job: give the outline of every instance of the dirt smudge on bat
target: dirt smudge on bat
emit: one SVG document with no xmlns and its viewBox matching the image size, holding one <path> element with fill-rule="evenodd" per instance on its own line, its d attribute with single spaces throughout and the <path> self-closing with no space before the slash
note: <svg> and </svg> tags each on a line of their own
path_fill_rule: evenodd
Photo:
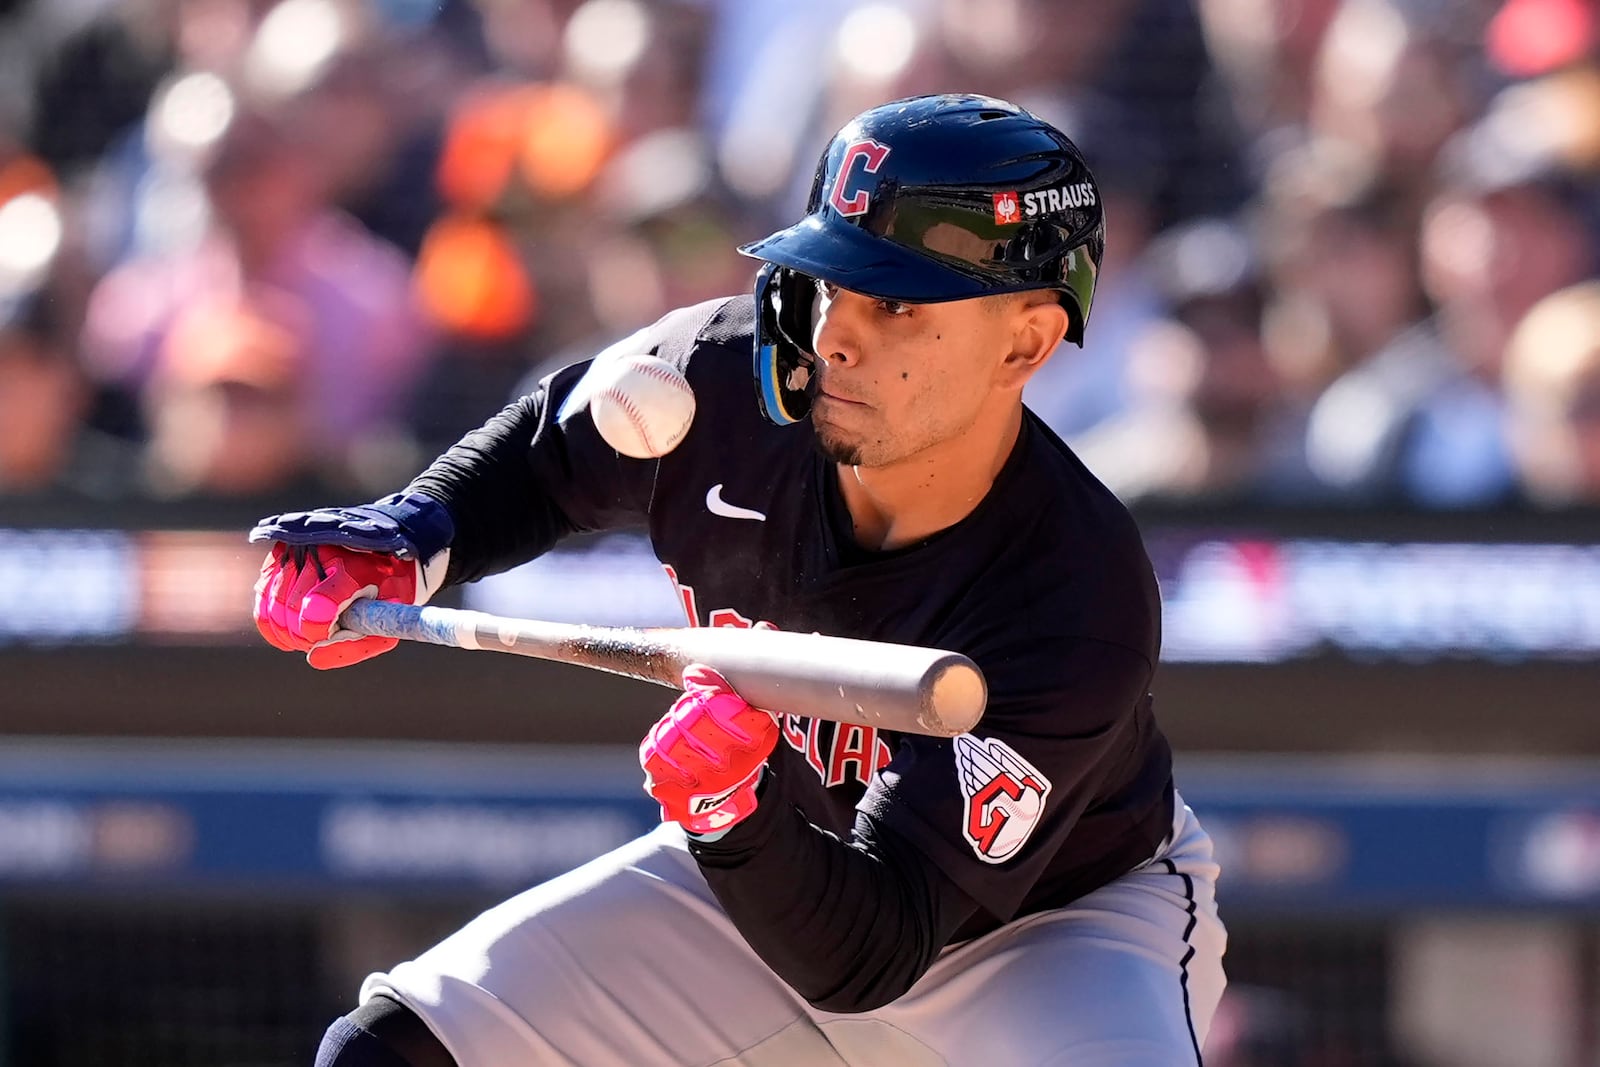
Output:
<svg viewBox="0 0 1600 1067">
<path fill-rule="evenodd" d="M 563 642 L 561 646 L 562 655 L 571 661 L 609 672 L 676 687 L 680 686 L 680 675 L 677 666 L 678 656 L 669 648 L 637 631 L 619 636 L 614 631 L 606 635 L 585 635 Z"/>
</svg>

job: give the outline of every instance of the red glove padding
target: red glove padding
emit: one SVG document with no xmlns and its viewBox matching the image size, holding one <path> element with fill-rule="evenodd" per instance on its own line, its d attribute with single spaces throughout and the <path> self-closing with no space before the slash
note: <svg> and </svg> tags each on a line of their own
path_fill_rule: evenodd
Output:
<svg viewBox="0 0 1600 1067">
<path fill-rule="evenodd" d="M 310 665 L 321 670 L 351 665 L 394 648 L 399 642 L 393 638 L 362 636 L 334 627 L 336 620 L 353 601 L 364 596 L 410 604 L 417 602 L 419 566 L 415 561 L 328 545 L 294 547 L 276 542 L 263 563 L 255 589 L 255 619 L 258 630 L 270 644 L 287 651 L 305 651 Z"/>
<path fill-rule="evenodd" d="M 751 814 L 756 808 L 756 786 L 762 769 L 780 735 L 775 716 L 741 699 L 722 676 L 705 665 L 694 664 L 684 670 L 684 693 L 650 731 L 640 746 L 640 763 L 646 774 L 645 789 L 660 803 L 663 821 L 676 821 L 693 833 L 704 834 L 727 829 Z"/>
</svg>

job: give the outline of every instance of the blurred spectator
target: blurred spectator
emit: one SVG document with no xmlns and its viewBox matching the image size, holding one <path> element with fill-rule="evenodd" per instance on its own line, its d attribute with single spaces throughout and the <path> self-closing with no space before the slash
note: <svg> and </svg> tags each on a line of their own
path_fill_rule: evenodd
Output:
<svg viewBox="0 0 1600 1067">
<path fill-rule="evenodd" d="M 954 42 L 961 32 L 927 19 L 918 21 L 911 6 L 890 1 L 858 3 L 833 24 L 831 37 L 817 64 L 827 75 L 803 131 L 803 152 L 787 177 L 791 190 L 808 193 L 815 148 L 827 142 L 832 133 L 856 114 L 883 101 L 915 95 L 925 86 L 941 88 L 968 80 L 961 68 L 960 48 Z M 1015 32 L 1016 4 L 1007 1 L 996 6 L 988 37 L 999 52 L 1023 47 Z M 740 158 L 738 169 L 757 172 L 773 164 L 772 157 Z M 1020 52 L 1011 51 L 1012 58 L 1021 60 Z"/>
<path fill-rule="evenodd" d="M 542 352 L 513 391 L 530 391 L 541 377 L 561 365 L 593 356 L 673 309 L 747 291 L 753 282 L 754 262 L 737 253 L 742 221 L 718 185 L 707 139 L 691 129 L 669 129 L 641 137 L 611 159 L 595 183 L 591 238 L 578 264 L 596 319 L 595 332 L 553 352 Z"/>
<path fill-rule="evenodd" d="M 563 27 L 582 0 L 472 0 L 482 22 L 482 39 L 491 59 L 491 66 L 513 77 L 548 78 L 557 74 Z"/>
<path fill-rule="evenodd" d="M 5 137 L 0 128 L 0 495 L 41 491 L 68 476 L 75 466 L 80 426 L 90 403 L 89 392 L 73 356 L 73 338 L 81 312 L 74 271 L 68 269 L 69 219 L 54 175 L 42 162 Z"/>
<path fill-rule="evenodd" d="M 1249 189 L 1239 164 L 1237 133 L 1230 113 L 1207 92 L 1213 80 L 1212 62 L 1193 3 L 1182 0 L 941 0 L 943 42 L 955 61 L 949 77 L 1020 104 L 1053 122 L 1082 95 L 1112 101 L 1140 127 L 1151 132 L 1161 157 L 1156 188 L 1151 191 L 1149 205 L 1159 227 L 1199 215 L 1232 212 L 1241 206 Z"/>
<path fill-rule="evenodd" d="M 1310 122 L 1315 62 L 1328 27 L 1340 5 L 1340 0 L 1200 0 L 1199 10 L 1207 42 L 1227 93 L 1227 104 L 1247 137 L 1257 142 L 1255 152 L 1268 158 L 1303 138 Z"/>
<path fill-rule="evenodd" d="M 44 291 L 8 300 L 0 310 L 0 494 L 42 491 L 63 476 L 71 462 L 80 422 L 87 408 L 88 396 L 84 381 L 61 338 Z"/>
<path fill-rule="evenodd" d="M 524 375 L 555 360 L 586 356 L 663 314 L 669 300 L 722 285 L 738 234 L 721 227 L 722 248 L 694 247 L 694 259 L 662 264 L 643 228 L 656 221 L 657 236 L 675 228 L 663 220 L 677 202 L 698 197 L 710 218 L 728 211 L 709 200 L 710 168 L 694 124 L 706 28 L 704 13 L 691 4 L 630 0 L 588 0 L 572 8 L 556 43 L 540 53 L 550 76 L 536 81 L 487 76 L 464 92 L 450 113 L 437 173 L 445 208 L 422 243 L 416 274 L 423 306 L 445 333 L 445 358 L 430 379 L 414 419 L 426 442 L 446 443 L 478 422 Z M 542 9 L 536 5 L 525 10 L 543 40 Z"/>
<path fill-rule="evenodd" d="M 528 83 L 486 78 L 463 93 L 449 114 L 436 176 L 445 209 L 426 232 L 415 269 L 420 305 L 441 332 L 441 360 L 421 394 L 427 401 L 413 414 L 426 442 L 447 441 L 481 421 L 482 410 L 499 403 L 530 364 L 598 332 L 586 263 L 605 226 L 586 197 L 615 147 L 617 134 L 600 98 L 582 87 L 563 81 Z"/>
<path fill-rule="evenodd" d="M 1154 132 L 1162 153 L 1159 185 L 1150 199 L 1151 212 L 1160 227 L 1200 216 L 1237 213 L 1252 193 L 1253 179 L 1244 164 L 1244 136 L 1234 113 L 1226 104 L 1193 0 L 1144 0 L 1132 5 L 1134 12 L 1114 48 L 1103 59 L 1103 69 L 1092 85 L 1101 94 L 1116 101 Z"/>
<path fill-rule="evenodd" d="M 138 123 L 158 83 L 175 64 L 178 11 L 184 0 L 128 0 L 102 6 L 93 18 L 58 42 L 35 41 L 35 68 L 28 142 L 57 172 L 71 179 L 99 159 L 119 134 Z"/>
<path fill-rule="evenodd" d="M 1082 349 L 1063 345 L 1030 380 L 1025 400 L 1057 433 L 1070 438 L 1123 411 L 1129 402 L 1128 369 L 1135 340 L 1166 313 L 1145 259 L 1146 247 L 1156 228 L 1153 203 L 1162 160 L 1153 133 L 1109 100 L 1086 97 L 1056 122 L 1085 152 L 1100 187 L 1109 238 L 1096 287 L 1091 326 Z"/>
<path fill-rule="evenodd" d="M 1309 463 L 1320 479 L 1344 500 L 1356 503 L 1415 503 L 1432 507 L 1488 506 L 1505 500 L 1514 487 L 1511 463 L 1504 436 L 1500 388 L 1501 362 L 1512 329 L 1540 298 L 1586 277 L 1594 267 L 1594 240 L 1575 175 L 1543 147 L 1528 144 L 1491 116 L 1454 140 L 1441 173 L 1446 184 L 1427 209 L 1420 238 L 1423 281 L 1437 313 L 1330 386 L 1312 411 L 1307 440 Z"/>
<path fill-rule="evenodd" d="M 1547 73 L 1594 58 L 1600 49 L 1600 6 L 1592 0 L 1507 0 L 1493 17 L 1486 34 L 1486 48 L 1489 58 L 1507 75 L 1525 77 Z"/>
<path fill-rule="evenodd" d="M 439 204 L 431 183 L 443 110 L 467 61 L 441 33 L 415 29 L 403 40 L 368 9 L 380 0 L 172 0 L 173 61 L 167 75 L 153 88 L 143 122 L 131 125 L 102 152 L 88 184 L 84 208 L 93 256 L 104 271 L 128 258 L 163 253 L 194 240 L 201 194 L 194 176 L 196 158 L 214 140 L 236 106 L 295 113 L 293 121 L 319 147 L 329 201 L 351 212 L 378 235 L 413 255 Z"/>
<path fill-rule="evenodd" d="M 299 87 L 290 105 L 308 130 L 307 139 L 321 147 L 329 201 L 349 211 L 373 234 L 414 257 L 428 227 L 442 206 L 434 180 L 444 115 L 434 100 L 448 96 L 462 72 L 450 68 L 446 61 L 429 62 L 436 48 L 412 38 L 404 55 L 391 42 L 375 39 L 342 46 Z"/>
<path fill-rule="evenodd" d="M 395 248 L 377 240 L 331 206 L 321 146 L 290 112 L 271 116 L 244 110 L 236 112 L 206 158 L 203 179 L 212 218 L 197 245 L 126 265 L 106 277 L 92 298 L 84 345 L 92 369 L 105 380 L 142 396 L 171 354 L 170 335 L 187 308 L 242 300 L 245 294 L 272 293 L 299 307 L 305 318 L 303 368 L 311 413 L 308 443 L 328 477 L 359 482 L 394 473 L 366 469 L 383 452 L 374 443 L 391 441 L 429 351 L 427 337 L 411 305 L 408 264 Z M 399 451 L 390 461 L 402 467 L 415 463 L 415 456 Z"/>
<path fill-rule="evenodd" d="M 98 271 L 106 271 L 128 258 L 163 253 L 193 241 L 202 218 L 202 193 L 193 173 L 197 155 L 220 134 L 236 103 L 223 75 L 239 75 L 260 19 L 277 0 L 132 0 L 133 12 L 149 5 L 151 18 L 140 21 L 139 37 L 161 42 L 164 58 L 157 81 L 132 99 L 114 104 L 87 98 L 102 107 L 131 108 L 140 121 L 129 121 L 108 132 L 85 171 L 82 208 L 89 256 Z M 122 14 L 107 13 L 104 32 L 114 34 Z M 71 124 L 73 118 L 64 114 L 59 121 Z M 85 33 L 99 32 L 93 24 Z M 73 70 L 63 74 L 71 82 Z"/>
<path fill-rule="evenodd" d="M 599 95 L 570 81 L 523 82 L 487 77 L 466 88 L 448 115 L 436 178 L 445 209 L 426 232 L 415 270 L 420 305 L 441 332 L 441 360 L 430 370 L 411 420 L 426 448 L 447 444 L 481 421 L 482 411 L 501 403 L 531 365 L 599 331 L 586 265 L 606 226 L 588 199 L 598 175 L 615 149 L 618 133 Z"/>
<path fill-rule="evenodd" d="M 847 76 L 855 57 L 872 57 L 867 65 L 880 81 L 900 74 L 922 35 L 905 7 L 894 4 L 863 4 L 856 0 L 707 0 L 716 20 L 710 29 L 699 109 L 711 138 L 718 168 L 731 193 L 746 204 L 767 204 L 773 223 L 802 209 L 819 149 L 834 131 L 835 113 L 823 114 L 823 100 L 834 80 Z M 929 87 L 927 92 L 948 88 L 948 84 Z"/>
<path fill-rule="evenodd" d="M 566 78 L 598 95 L 613 127 L 624 142 L 660 129 L 691 126 L 696 117 L 699 76 L 706 49 L 706 17 L 699 7 L 679 0 L 587 0 L 573 11 L 562 38 L 562 70 Z"/>
<path fill-rule="evenodd" d="M 1316 65 L 1310 134 L 1339 141 L 1355 149 L 1402 210 L 1417 216 L 1432 191 L 1433 164 L 1440 149 L 1473 115 L 1476 103 L 1470 69 L 1456 35 L 1470 12 L 1460 8 L 1439 12 L 1430 24 L 1423 5 L 1392 0 L 1345 0 L 1330 24 Z"/>
<path fill-rule="evenodd" d="M 1300 145 L 1276 158 L 1261 198 L 1262 240 L 1273 282 L 1267 334 L 1269 351 L 1291 404 L 1305 409 L 1336 378 L 1368 360 L 1397 336 L 1426 317 L 1427 303 L 1419 281 L 1416 230 L 1400 205 L 1361 158 L 1324 139 Z"/>
<path fill-rule="evenodd" d="M 1265 294 L 1260 266 L 1248 233 L 1238 224 L 1220 219 L 1201 219 L 1170 231 L 1151 245 L 1149 269 L 1172 317 L 1147 329 L 1135 342 L 1130 373 L 1132 399 L 1128 410 L 1071 442 L 1085 463 L 1117 494 L 1127 502 L 1264 504 L 1289 499 L 1302 481 L 1292 426 L 1283 425 L 1279 393 L 1260 333 Z"/>
<path fill-rule="evenodd" d="M 1600 281 L 1591 280 L 1548 296 L 1538 304 L 1515 330 L 1507 353 L 1504 374 L 1509 432 L 1522 488 L 1530 499 L 1543 506 L 1600 505 Z"/>
<path fill-rule="evenodd" d="M 1482 160 L 1484 169 L 1497 154 L 1502 172 L 1544 166 L 1565 173 L 1575 197 L 1592 215 L 1600 204 L 1600 59 L 1508 86 L 1495 97 L 1480 124 L 1481 131 L 1473 142 L 1473 150 Z"/>
<path fill-rule="evenodd" d="M 153 491 L 164 496 L 200 493 L 223 496 L 261 494 L 283 488 L 316 470 L 318 454 L 313 414 L 308 404 L 306 322 L 293 305 L 274 293 L 246 293 L 193 300 L 181 310 L 164 336 L 157 369 L 144 393 L 150 431 L 146 476 Z"/>
<path fill-rule="evenodd" d="M 751 285 L 755 264 L 737 253 L 741 218 L 723 204 L 708 146 L 699 134 L 687 128 L 664 129 L 635 140 L 610 161 L 596 184 L 596 218 L 607 224 L 589 262 L 589 284 L 603 334 L 616 338 L 649 324 L 671 309 L 741 292 Z"/>
</svg>

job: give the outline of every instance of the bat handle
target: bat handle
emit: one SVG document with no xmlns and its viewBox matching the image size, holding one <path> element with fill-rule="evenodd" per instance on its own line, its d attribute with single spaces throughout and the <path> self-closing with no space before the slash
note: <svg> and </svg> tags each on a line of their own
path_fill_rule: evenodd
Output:
<svg viewBox="0 0 1600 1067">
<path fill-rule="evenodd" d="M 473 647 L 463 640 L 460 615 L 474 614 L 362 597 L 353 602 L 340 617 L 339 626 L 362 635 L 394 638 L 455 647 Z"/>
</svg>

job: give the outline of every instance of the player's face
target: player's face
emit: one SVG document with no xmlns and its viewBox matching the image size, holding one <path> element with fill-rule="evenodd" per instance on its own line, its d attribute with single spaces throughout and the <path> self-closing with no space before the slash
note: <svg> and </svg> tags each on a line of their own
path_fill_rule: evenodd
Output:
<svg viewBox="0 0 1600 1067">
<path fill-rule="evenodd" d="M 1006 357 L 1015 350 L 1016 326 L 1007 309 L 976 299 L 930 304 L 913 304 L 881 300 L 819 281 L 814 309 L 813 349 L 817 354 L 818 385 L 811 416 L 820 449 L 836 462 L 871 468 L 889 466 L 972 431 L 988 412 L 1015 399 L 1005 392 L 1022 387 Z"/>
</svg>

